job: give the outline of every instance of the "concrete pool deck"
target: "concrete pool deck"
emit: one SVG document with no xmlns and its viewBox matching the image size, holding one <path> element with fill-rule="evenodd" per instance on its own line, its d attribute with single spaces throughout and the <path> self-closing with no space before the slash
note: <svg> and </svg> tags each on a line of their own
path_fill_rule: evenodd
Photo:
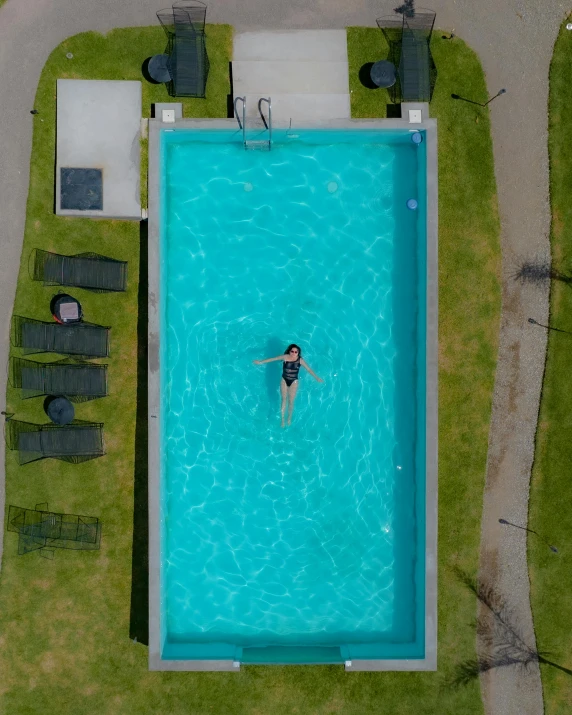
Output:
<svg viewBox="0 0 572 715">
<path fill-rule="evenodd" d="M 258 101 L 260 97 L 271 97 L 273 121 L 280 121 L 313 119 L 326 121 L 333 118 L 350 118 L 350 101 L 346 30 L 297 30 L 288 32 L 251 32 L 235 34 L 232 60 L 234 97 L 246 97 L 246 116 L 258 118 Z"/>
<path fill-rule="evenodd" d="M 425 131 L 427 199 L 426 242 L 427 269 L 425 370 L 426 376 L 425 463 L 425 602 L 424 634 L 425 658 L 416 659 L 355 659 L 345 661 L 345 671 L 428 671 L 437 669 L 437 454 L 438 308 L 438 222 L 437 127 L 436 120 L 427 117 L 427 105 L 418 105 L 423 122 L 412 124 L 408 119 L 378 120 L 356 120 L 304 121 L 303 127 L 310 129 L 357 129 Z M 160 136 L 162 131 L 225 129 L 233 132 L 240 147 L 241 137 L 235 120 L 180 120 L 166 125 L 157 118 L 149 121 L 149 211 L 148 234 L 149 243 L 148 304 L 148 409 L 149 521 L 149 670 L 177 670 L 181 671 L 210 670 L 239 671 L 240 663 L 236 660 L 175 660 L 162 657 L 161 596 L 161 500 L 161 440 L 160 423 L 162 406 L 160 371 L 161 352 L 160 339 L 160 268 L 161 264 L 160 247 L 161 208 L 160 171 L 152 169 L 160 166 Z M 404 113 L 407 117 L 410 106 L 406 104 Z M 283 127 L 289 124 L 284 116 Z"/>
<path fill-rule="evenodd" d="M 486 74 L 490 96 L 505 86 L 509 93 L 490 104 L 493 144 L 501 226 L 501 244 L 503 255 L 503 309 L 498 374 L 493 407 L 493 424 L 502 426 L 503 414 L 510 412 L 510 425 L 498 432 L 491 429 L 490 454 L 506 457 L 490 463 L 495 477 L 488 486 L 489 500 L 508 519 L 513 513 L 527 522 L 526 507 L 546 342 L 543 331 L 527 326 L 526 319 L 532 315 L 542 323 L 548 318 L 548 290 L 521 292 L 512 277 L 516 258 L 550 254 L 549 233 L 547 123 L 548 73 L 555 38 L 569 6 L 559 0 L 548 0 L 540 6 L 532 0 L 520 0 L 517 6 L 486 0 L 434 0 L 439 28 L 453 30 L 477 52 Z M 50 52 L 67 37 L 88 30 L 103 32 L 119 27 L 156 24 L 154 13 L 164 6 L 159 0 L 102 0 L 97 4 L 83 0 L 56 0 L 39 4 L 33 0 L 8 0 L 0 10 L 0 62 L 6 71 L 0 76 L 3 118 L 0 141 L 5 170 L 0 175 L 0 240 L 4 251 L 0 267 L 0 296 L 5 307 L 13 305 L 24 230 L 33 124 L 30 114 L 41 72 Z M 284 3 L 279 0 L 245 0 L 238 5 L 218 0 L 209 1 L 208 21 L 230 23 L 238 30 L 313 28 L 341 29 L 348 25 L 374 26 L 375 18 L 385 12 L 376 1 L 365 0 L 351 7 L 340 0 L 331 0 L 325 13 L 323 3 L 308 0 Z M 523 674 L 510 667 L 490 672 L 482 681 L 486 713 L 502 715 L 543 712 L 540 672 L 536 666 Z M 526 538 L 523 531 L 516 540 L 501 532 L 489 509 L 483 513 L 483 551 L 494 556 L 492 577 L 500 576 L 503 591 L 516 583 L 524 585 L 523 598 L 516 610 L 531 622 L 526 565 Z M 5 404 L 10 312 L 7 308 L 0 324 L 0 401 Z M 0 512 L 4 506 L 5 443 L 0 439 Z M 518 471 L 516 490 L 504 489 L 505 478 Z M 0 555 L 4 534 L 0 531 Z M 514 549 L 520 556 L 513 560 Z"/>
</svg>

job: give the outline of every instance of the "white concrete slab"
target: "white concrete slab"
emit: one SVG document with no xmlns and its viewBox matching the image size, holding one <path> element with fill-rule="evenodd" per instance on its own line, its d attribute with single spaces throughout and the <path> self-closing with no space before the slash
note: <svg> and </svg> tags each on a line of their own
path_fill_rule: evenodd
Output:
<svg viewBox="0 0 572 715">
<path fill-rule="evenodd" d="M 233 60 L 240 61 L 251 61 L 255 60 L 266 61 L 284 60 L 291 61 L 347 61 L 347 42 L 345 30 L 303 30 L 287 32 L 249 32 L 234 34 Z"/>
<path fill-rule="evenodd" d="M 141 220 L 140 192 L 140 149 L 139 142 L 141 125 L 142 87 L 138 81 L 65 80 L 60 78 L 57 82 L 57 138 L 56 161 L 56 211 L 58 215 Z M 103 183 L 103 210 L 78 211 L 60 209 L 60 171 L 61 167 L 102 169 Z"/>
<path fill-rule="evenodd" d="M 236 96 L 259 93 L 259 97 L 271 94 L 281 94 L 289 92 L 298 94 L 307 93 L 324 94 L 349 93 L 348 63 L 341 61 L 332 62 L 314 61 L 310 62 L 290 61 L 233 61 L 233 84 Z"/>
</svg>

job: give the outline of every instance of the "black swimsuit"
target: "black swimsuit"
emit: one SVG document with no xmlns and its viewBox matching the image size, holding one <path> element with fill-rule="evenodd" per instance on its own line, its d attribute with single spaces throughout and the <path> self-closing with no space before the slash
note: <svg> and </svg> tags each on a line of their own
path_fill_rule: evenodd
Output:
<svg viewBox="0 0 572 715">
<path fill-rule="evenodd" d="M 298 360 L 292 362 L 284 361 L 283 364 L 283 371 L 282 376 L 287 386 L 290 387 L 294 382 L 298 380 L 298 375 L 300 367 L 300 358 L 296 359 Z"/>
</svg>

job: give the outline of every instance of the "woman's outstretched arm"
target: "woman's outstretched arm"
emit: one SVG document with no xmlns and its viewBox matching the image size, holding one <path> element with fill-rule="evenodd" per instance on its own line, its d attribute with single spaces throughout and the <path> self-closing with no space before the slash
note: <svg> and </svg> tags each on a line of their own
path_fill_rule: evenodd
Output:
<svg viewBox="0 0 572 715">
<path fill-rule="evenodd" d="M 323 379 L 322 379 L 316 375 L 307 363 L 301 358 L 300 361 L 301 365 L 319 382 L 323 382 Z"/>
<path fill-rule="evenodd" d="M 274 361 L 283 360 L 288 356 L 282 355 L 278 355 L 280 356 L 265 359 L 261 360 L 254 360 L 253 363 L 257 365 L 259 365 L 270 362 Z"/>
</svg>

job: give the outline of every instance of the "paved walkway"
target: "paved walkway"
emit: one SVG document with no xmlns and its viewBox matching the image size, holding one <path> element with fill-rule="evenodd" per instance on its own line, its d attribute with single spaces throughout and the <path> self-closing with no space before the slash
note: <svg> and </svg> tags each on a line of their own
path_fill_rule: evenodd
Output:
<svg viewBox="0 0 572 715">
<path fill-rule="evenodd" d="M 260 97 L 271 97 L 273 123 L 288 126 L 289 121 L 301 127 L 307 119 L 326 121 L 333 119 L 350 119 L 350 101 L 346 30 L 296 30 L 287 32 L 270 32 L 266 31 L 235 33 L 232 63 L 234 97 L 245 97 L 247 117 L 259 120 L 258 102 Z"/>
<path fill-rule="evenodd" d="M 453 30 L 478 53 L 486 73 L 490 94 L 506 87 L 508 93 L 491 104 L 492 129 L 502 234 L 503 264 L 503 312 L 483 515 L 482 572 L 491 577 L 518 610 L 520 623 L 532 642 L 534 638 L 529 602 L 529 590 L 524 532 L 500 530 L 498 516 L 523 524 L 527 521 L 528 488 L 544 362 L 546 338 L 542 330 L 526 323 L 529 316 L 544 323 L 548 316 L 548 291 L 518 286 L 511 277 L 518 259 L 548 254 L 549 223 L 547 133 L 548 71 L 555 37 L 568 6 L 559 0 L 507 0 L 503 4 L 493 0 L 433 0 L 439 27 Z M 8 0 L 0 10 L 0 88 L 1 104 L 0 149 L 4 169 L 0 174 L 0 244 L 2 248 L 0 266 L 0 403 L 4 405 L 9 319 L 14 296 L 24 227 L 33 118 L 30 114 L 41 69 L 52 49 L 68 36 L 87 30 L 106 31 L 114 27 L 154 24 L 154 11 L 165 5 L 164 0 L 40 0 Z M 375 17 L 391 11 L 396 2 L 380 5 L 379 0 L 359 0 L 351 6 L 344 0 L 290 0 L 209 0 L 207 21 L 231 23 L 239 31 L 267 29 L 341 29 L 348 25 L 374 25 Z M 541 686 L 537 668 L 522 676 L 512 667 L 491 672 L 482 682 L 486 712 L 498 715 L 537 715 L 543 711 Z M 4 444 L 0 440 L 0 476 L 3 484 Z"/>
</svg>

